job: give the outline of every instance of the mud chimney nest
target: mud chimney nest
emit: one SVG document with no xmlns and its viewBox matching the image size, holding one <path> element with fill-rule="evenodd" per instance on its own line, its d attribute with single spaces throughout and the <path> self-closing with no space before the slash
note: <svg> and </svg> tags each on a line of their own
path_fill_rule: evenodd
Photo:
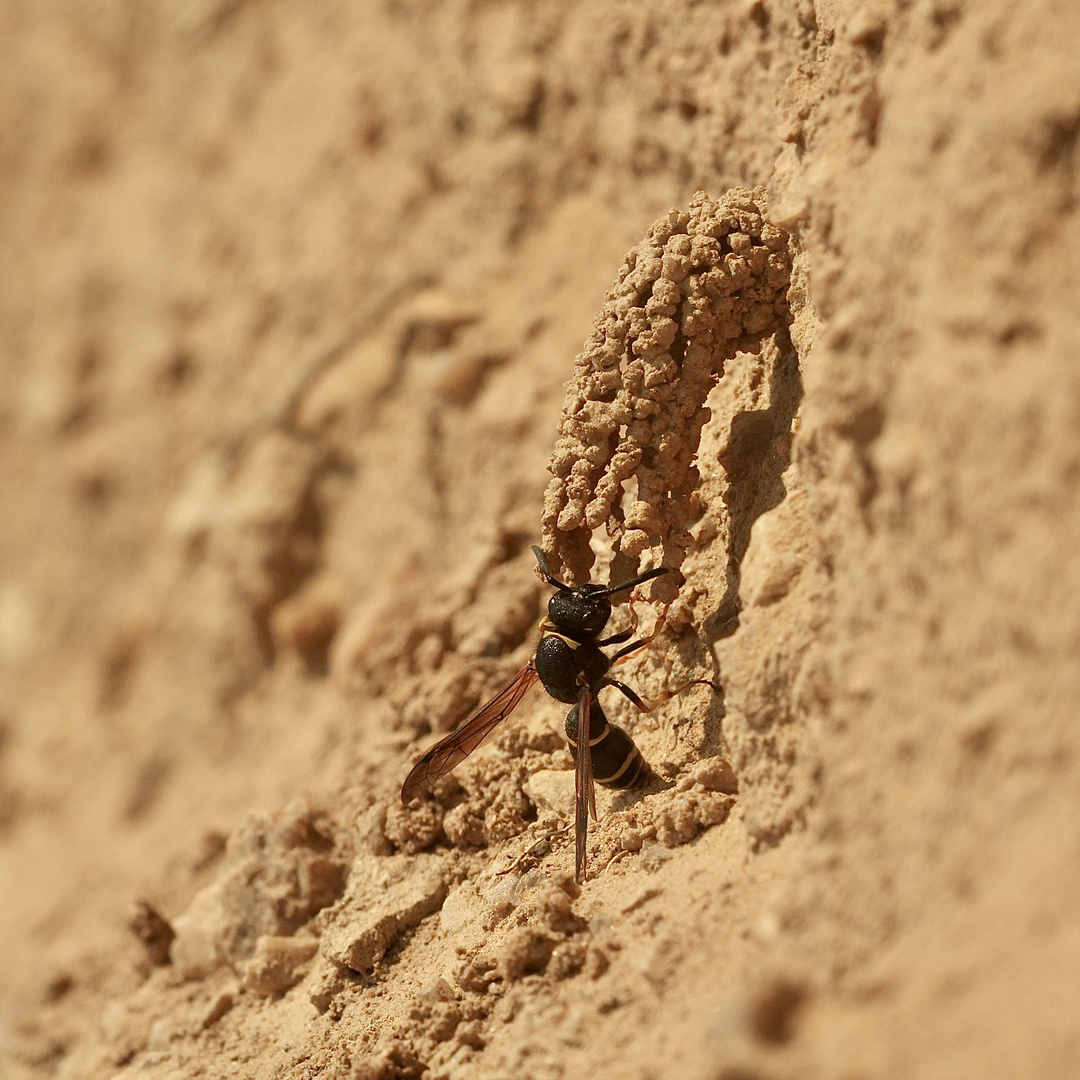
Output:
<svg viewBox="0 0 1080 1080">
<path fill-rule="evenodd" d="M 604 524 L 614 547 L 612 581 L 633 577 L 644 554 L 651 550 L 654 564 L 679 568 L 692 542 L 689 529 L 704 510 L 696 496 L 700 476 L 695 464 L 702 429 L 711 414 L 704 401 L 735 353 L 759 349 L 762 340 L 790 324 L 787 290 L 793 265 L 790 235 L 765 220 L 765 188 L 734 188 L 715 202 L 699 191 L 685 211 L 669 210 L 628 254 L 568 382 L 542 517 L 542 545 L 557 571 L 574 583 L 587 581 L 595 557 L 589 543 L 594 529 Z M 672 600 L 682 577 L 671 573 L 651 583 L 654 599 Z"/>
</svg>

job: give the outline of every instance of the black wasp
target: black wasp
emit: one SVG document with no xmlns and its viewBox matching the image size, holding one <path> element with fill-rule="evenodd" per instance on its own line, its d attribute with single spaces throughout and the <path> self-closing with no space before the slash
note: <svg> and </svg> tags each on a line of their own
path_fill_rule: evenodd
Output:
<svg viewBox="0 0 1080 1080">
<path fill-rule="evenodd" d="M 632 637 L 635 626 L 601 639 L 612 612 L 610 597 L 668 572 L 669 568 L 655 568 L 616 586 L 585 584 L 572 588 L 553 577 L 542 550 L 533 546 L 542 578 L 558 591 L 549 600 L 547 617 L 540 622 L 541 637 L 533 656 L 508 685 L 465 722 L 429 750 L 411 770 L 401 790 L 402 803 L 407 803 L 469 756 L 515 708 L 538 678 L 552 698 L 573 705 L 566 716 L 565 731 L 575 763 L 576 876 L 579 881 L 584 877 L 588 815 L 596 819 L 594 780 L 608 787 L 623 789 L 643 786 L 655 775 L 628 734 L 608 721 L 596 695 L 607 685 L 619 689 L 641 712 L 648 712 L 694 684 L 717 686 L 708 680 L 693 680 L 663 694 L 649 707 L 632 689 L 608 675 L 610 668 L 631 653 L 651 643 L 663 625 L 662 615 L 653 634 L 624 645 Z M 601 648 L 612 645 L 623 645 L 611 658 Z M 579 739 L 580 730 L 588 730 L 589 738 Z"/>
</svg>

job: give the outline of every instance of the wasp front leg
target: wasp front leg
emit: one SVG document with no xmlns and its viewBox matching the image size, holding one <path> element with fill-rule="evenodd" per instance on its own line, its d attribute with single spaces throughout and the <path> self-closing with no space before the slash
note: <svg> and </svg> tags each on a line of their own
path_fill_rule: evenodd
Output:
<svg viewBox="0 0 1080 1080">
<path fill-rule="evenodd" d="M 612 666 L 622 663 L 631 654 L 650 645 L 659 636 L 666 624 L 666 618 L 670 603 L 665 605 L 654 627 L 652 633 L 633 642 L 617 651 L 611 659 Z M 627 634 L 627 638 L 631 635 Z"/>
</svg>

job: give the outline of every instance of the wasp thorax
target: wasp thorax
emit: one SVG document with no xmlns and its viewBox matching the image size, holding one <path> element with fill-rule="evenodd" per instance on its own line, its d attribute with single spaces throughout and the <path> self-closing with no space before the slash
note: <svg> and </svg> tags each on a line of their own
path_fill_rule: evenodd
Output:
<svg viewBox="0 0 1080 1080">
<path fill-rule="evenodd" d="M 606 596 L 601 595 L 604 591 L 601 586 L 586 585 L 558 592 L 548 602 L 548 616 L 559 632 L 583 640 L 599 636 L 611 616 L 611 604 Z"/>
</svg>

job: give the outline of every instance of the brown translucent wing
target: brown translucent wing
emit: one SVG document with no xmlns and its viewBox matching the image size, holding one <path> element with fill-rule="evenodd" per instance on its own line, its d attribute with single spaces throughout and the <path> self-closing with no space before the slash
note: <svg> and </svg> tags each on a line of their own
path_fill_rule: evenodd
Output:
<svg viewBox="0 0 1080 1080">
<path fill-rule="evenodd" d="M 458 765 L 484 742 L 492 732 L 517 706 L 538 677 L 531 660 L 509 684 L 465 722 L 430 749 L 411 770 L 401 789 L 402 803 L 408 803 L 424 789 Z"/>
<path fill-rule="evenodd" d="M 586 859 L 586 845 L 589 813 L 596 819 L 595 800 L 595 790 L 591 757 L 591 691 L 584 686 L 579 694 L 577 747 L 575 777 L 575 875 L 578 883 L 584 879 Z"/>
</svg>

